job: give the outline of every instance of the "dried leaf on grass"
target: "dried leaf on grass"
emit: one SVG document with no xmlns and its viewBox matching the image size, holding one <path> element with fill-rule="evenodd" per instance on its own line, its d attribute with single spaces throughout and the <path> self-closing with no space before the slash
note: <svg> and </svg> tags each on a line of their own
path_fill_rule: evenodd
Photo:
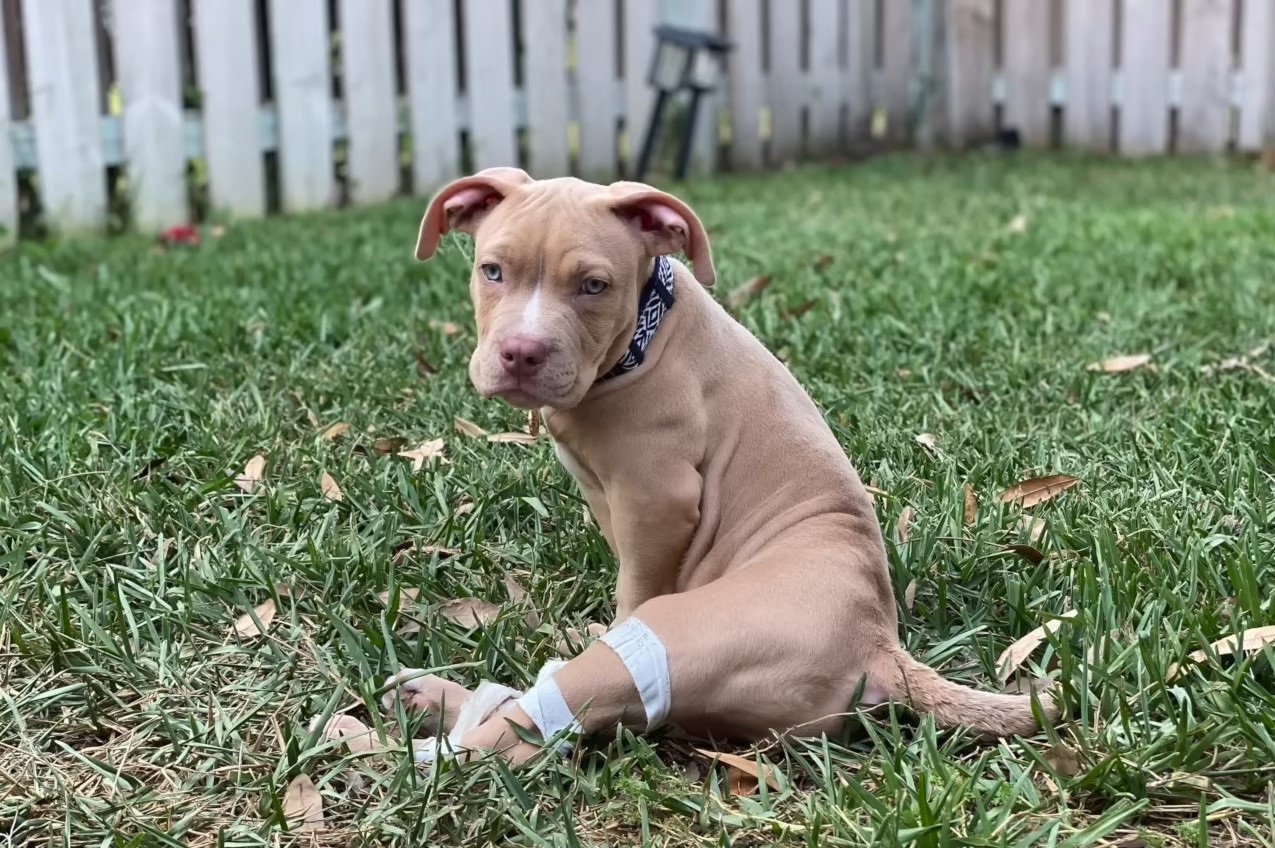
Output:
<svg viewBox="0 0 1275 848">
<path fill-rule="evenodd" d="M 1009 544 L 1003 546 L 1003 550 L 1009 551 L 1017 554 L 1034 564 L 1038 564 L 1044 560 L 1044 554 L 1032 545 L 1024 544 Z"/>
<path fill-rule="evenodd" d="M 338 502 L 343 501 L 344 497 L 343 491 L 331 475 L 323 471 L 320 482 L 322 495 L 328 500 Z"/>
<path fill-rule="evenodd" d="M 342 436 L 350 429 L 350 425 L 345 422 L 336 422 L 328 427 L 322 432 L 321 437 L 326 440 L 333 440 Z"/>
<path fill-rule="evenodd" d="M 394 453 L 406 446 L 407 442 L 407 438 L 397 437 L 386 437 L 377 439 L 373 442 L 372 447 L 373 451 L 381 455 L 386 455 Z"/>
<path fill-rule="evenodd" d="M 829 254 L 824 254 L 817 259 L 813 265 L 814 270 L 824 270 L 834 262 L 834 257 Z"/>
<path fill-rule="evenodd" d="M 1040 519 L 1029 516 L 1023 516 L 1016 525 L 1017 532 L 1025 534 L 1031 543 L 1035 543 L 1039 541 L 1047 528 L 1046 522 Z"/>
<path fill-rule="evenodd" d="M 264 455 L 257 454 L 248 461 L 241 474 L 236 478 L 235 483 L 238 488 L 247 493 L 252 493 L 257 483 L 263 479 L 266 462 Z"/>
<path fill-rule="evenodd" d="M 324 831 L 325 827 L 322 797 L 310 778 L 305 775 L 299 775 L 289 783 L 283 801 L 283 811 L 289 823 L 289 829 L 294 833 L 307 833 Z"/>
<path fill-rule="evenodd" d="M 531 604 L 528 593 L 518 580 L 511 575 L 507 575 L 503 581 L 508 595 L 512 604 L 526 607 L 525 618 L 528 627 L 532 629 L 538 628 L 542 622 L 538 612 Z"/>
<path fill-rule="evenodd" d="M 1199 663 L 1206 661 L 1210 655 L 1223 656 L 1232 655 L 1240 651 L 1247 655 L 1255 653 L 1270 644 L 1275 644 L 1275 626 L 1262 626 L 1245 630 L 1239 634 L 1226 637 L 1211 644 L 1208 650 L 1201 649 L 1190 654 L 1188 660 Z M 1181 666 L 1172 664 L 1166 674 L 1166 679 L 1171 681 L 1180 674 Z"/>
<path fill-rule="evenodd" d="M 416 601 L 420 590 L 416 587 L 400 588 L 400 598 L 412 603 Z M 388 590 L 384 592 L 378 593 L 377 598 L 383 604 L 388 605 L 390 602 L 391 594 Z"/>
<path fill-rule="evenodd" d="M 912 579 L 905 589 L 903 601 L 906 609 L 910 611 L 914 608 L 915 601 L 918 585 L 916 579 Z"/>
<path fill-rule="evenodd" d="M 394 550 L 392 559 L 395 564 L 401 564 L 408 555 L 414 553 L 426 557 L 430 557 L 436 555 L 441 559 L 460 555 L 461 552 L 457 549 L 436 545 L 430 545 L 418 546 L 416 540 L 409 540 L 396 546 Z"/>
<path fill-rule="evenodd" d="M 446 618 L 466 627 L 484 626 L 493 622 L 499 615 L 501 611 L 501 605 L 471 597 L 453 599 L 445 602 L 439 606 L 439 613 Z"/>
<path fill-rule="evenodd" d="M 240 616 L 235 622 L 232 629 L 234 635 L 242 639 L 254 638 L 264 633 L 270 626 L 277 613 L 277 604 L 272 597 L 254 608 L 255 620 L 252 613 L 246 613 Z"/>
<path fill-rule="evenodd" d="M 1008 229 L 1011 233 L 1020 234 L 1027 230 L 1029 222 L 1026 215 L 1021 213 L 1014 216 L 1008 224 Z"/>
<path fill-rule="evenodd" d="M 449 321 L 440 322 L 432 319 L 429 325 L 433 328 L 437 329 L 445 336 L 451 337 L 459 334 L 462 331 L 460 325 Z"/>
<path fill-rule="evenodd" d="M 794 307 L 785 311 L 782 316 L 787 319 L 794 319 L 803 316 L 819 303 L 818 299 L 811 299 L 805 301 Z"/>
<path fill-rule="evenodd" d="M 1110 374 L 1132 371 L 1147 365 L 1152 361 L 1152 354 L 1137 354 L 1116 356 L 1088 365 L 1087 370 Z"/>
<path fill-rule="evenodd" d="M 732 795 L 743 796 L 755 794 L 759 788 L 760 781 L 764 780 L 770 789 L 777 792 L 781 788 L 772 767 L 760 766 L 755 760 L 732 754 L 712 751 L 695 747 L 696 752 L 710 760 L 710 764 L 714 761 L 721 762 L 726 768 L 729 789 Z"/>
<path fill-rule="evenodd" d="M 541 413 L 539 409 L 534 409 L 529 412 L 528 433 L 534 438 L 539 436 L 542 423 Z"/>
<path fill-rule="evenodd" d="M 1005 649 L 998 658 L 996 663 L 1000 676 L 1001 684 L 1005 683 L 1022 664 L 1048 636 L 1060 628 L 1064 621 L 1075 617 L 1079 611 L 1072 610 L 1032 630 Z"/>
<path fill-rule="evenodd" d="M 486 437 L 489 442 L 503 443 L 532 444 L 536 442 L 538 437 L 524 432 L 507 432 L 501 433 L 491 434 Z"/>
<path fill-rule="evenodd" d="M 967 525 L 975 522 L 977 516 L 978 500 L 976 495 L 971 485 L 967 483 L 964 487 L 964 520 Z"/>
<path fill-rule="evenodd" d="M 462 417 L 456 416 L 454 419 L 454 426 L 457 431 L 465 435 L 476 438 L 484 437 L 488 435 L 486 431 L 478 425 Z"/>
<path fill-rule="evenodd" d="M 909 505 L 904 507 L 900 514 L 896 528 L 896 534 L 900 544 L 906 544 L 910 534 L 910 526 L 916 515 L 914 508 Z"/>
<path fill-rule="evenodd" d="M 1072 475 L 1058 474 L 1024 480 L 1010 487 L 1001 493 L 999 500 L 1003 503 L 1016 503 L 1024 508 L 1033 506 L 1049 500 L 1066 490 L 1078 484 L 1080 480 Z"/>
<path fill-rule="evenodd" d="M 449 462 L 443 453 L 444 443 L 442 437 L 425 442 L 415 449 L 397 452 L 397 456 L 412 460 L 412 469 L 414 473 L 419 471 L 427 460 L 437 460 L 445 464 Z"/>
<path fill-rule="evenodd" d="M 418 375 L 422 377 L 427 377 L 437 373 L 437 368 L 426 358 L 420 350 L 415 352 L 415 362 Z"/>
<path fill-rule="evenodd" d="M 733 290 L 727 296 L 728 306 L 732 309 L 737 309 L 742 306 L 753 297 L 765 290 L 770 284 L 772 279 L 771 275 L 760 275 L 750 279 Z"/>
<path fill-rule="evenodd" d="M 350 752 L 356 754 L 369 752 L 376 749 L 378 744 L 375 731 L 357 718 L 344 714 L 330 717 L 322 729 L 321 735 L 324 739 L 341 741 Z M 311 731 L 315 730 L 319 718 L 317 715 L 310 727 Z"/>
<path fill-rule="evenodd" d="M 1077 752 L 1065 745 L 1060 743 L 1053 746 L 1043 754 L 1043 760 L 1056 772 L 1067 777 L 1075 777 L 1081 770 L 1081 764 Z"/>
</svg>

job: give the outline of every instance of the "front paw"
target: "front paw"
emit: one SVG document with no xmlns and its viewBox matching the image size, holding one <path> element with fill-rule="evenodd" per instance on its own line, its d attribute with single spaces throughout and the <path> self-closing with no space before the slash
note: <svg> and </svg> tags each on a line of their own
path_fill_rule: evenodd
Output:
<svg viewBox="0 0 1275 848">
<path fill-rule="evenodd" d="M 393 714 L 400 703 L 406 713 L 425 715 L 425 720 L 421 728 L 433 734 L 441 727 L 448 731 L 455 723 L 456 717 L 471 695 L 469 690 L 457 683 L 419 669 L 405 668 L 386 680 L 385 688 L 389 689 L 381 698 L 383 712 Z"/>
</svg>

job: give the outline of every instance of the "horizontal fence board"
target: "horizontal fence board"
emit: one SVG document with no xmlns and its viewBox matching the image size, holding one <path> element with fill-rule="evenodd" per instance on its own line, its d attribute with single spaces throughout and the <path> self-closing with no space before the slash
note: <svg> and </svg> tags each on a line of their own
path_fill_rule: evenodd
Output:
<svg viewBox="0 0 1275 848">
<path fill-rule="evenodd" d="M 13 144 L 9 143 L 13 133 L 11 123 L 7 47 L 7 37 L 4 15 L 0 15 L 0 248 L 8 247 L 16 241 L 19 223 L 18 213 L 16 167 Z"/>
<path fill-rule="evenodd" d="M 538 178 L 551 178 L 567 175 L 570 167 L 567 128 L 570 112 L 567 82 L 567 0 L 537 0 L 537 14 L 525 14 L 522 19 L 524 54 L 524 85 L 527 105 L 526 123 L 529 173 Z M 609 94 L 614 97 L 614 87 Z"/>
<path fill-rule="evenodd" d="M 1232 63 L 1231 40 L 1234 0 L 1182 0 L 1180 16 L 1180 45 L 1181 103 L 1178 122 L 1177 149 L 1186 153 L 1216 153 L 1226 150 L 1230 137 L 1230 113 L 1229 88 Z"/>
<path fill-rule="evenodd" d="M 341 0 L 339 12 L 342 35 L 341 46 L 343 97 L 349 128 L 349 146 L 347 164 L 351 199 L 358 205 L 386 200 L 397 193 L 399 182 L 399 169 L 392 10 L 389 0 Z"/>
<path fill-rule="evenodd" d="M 495 166 L 514 166 L 518 164 L 514 145 L 512 35 L 511 10 L 508 0 L 464 0 L 464 52 L 468 93 L 472 102 L 482 105 L 471 114 L 469 139 L 475 171 Z"/>
<path fill-rule="evenodd" d="M 1275 3 L 1268 0 L 1245 0 L 1243 11 L 1244 18 L 1241 43 L 1242 83 L 1239 106 L 1238 146 L 1243 150 L 1254 151 L 1275 146 Z"/>
<path fill-rule="evenodd" d="M 1164 0 L 1124 0 L 1121 39 L 1119 129 L 1118 150 L 1126 155 L 1151 155 L 1165 153 L 1168 148 L 1172 7 Z"/>
<path fill-rule="evenodd" d="M 461 110 L 458 106 L 458 89 L 454 5 L 452 0 L 406 0 L 402 5 L 407 96 L 412 150 L 413 190 L 418 193 L 432 192 L 460 174 L 460 131 L 462 123 Z"/>
<path fill-rule="evenodd" d="M 1115 21 L 1115 0 L 1066 0 L 1063 49 L 1067 96 L 1063 116 L 1063 140 L 1067 146 L 1096 151 L 1109 151 L 1111 144 L 1113 107 L 1112 86 L 1114 59 L 1113 45 Z"/>
<path fill-rule="evenodd" d="M 1042 148 L 1050 141 L 1051 109 L 1049 91 L 1051 76 L 1049 45 L 1050 33 L 1050 5 L 1040 0 L 1004 0 L 1002 26 L 1006 83 L 1004 125 L 1018 130 L 1025 145 Z"/>
<path fill-rule="evenodd" d="M 254 3 L 250 0 L 193 0 L 197 64 L 202 104 L 203 154 L 206 158 L 211 202 L 214 212 L 225 212 L 236 216 L 255 217 L 265 213 L 265 186 L 259 111 L 260 94 L 256 60 L 258 53 Z"/>
<path fill-rule="evenodd" d="M 121 99 L 125 156 L 133 222 L 142 232 L 154 232 L 188 220 L 188 205 L 183 111 L 181 101 L 178 41 L 179 33 L 176 4 L 168 0 L 132 0 L 114 5 L 112 27 L 115 60 Z"/>
<path fill-rule="evenodd" d="M 728 0 L 726 36 L 735 44 L 732 52 L 726 56 L 728 96 L 730 115 L 730 160 L 732 167 L 742 169 L 760 169 L 763 164 L 763 147 L 761 135 L 761 117 L 764 87 L 763 72 L 761 61 L 764 34 L 762 26 L 762 0 Z"/>
<path fill-rule="evenodd" d="M 106 180 L 100 138 L 99 79 L 92 0 L 25 0 L 22 6 L 33 122 L 41 129 L 36 138 L 41 205 L 46 219 L 53 229 L 70 232 L 95 230 L 104 226 L 106 214 Z"/>
<path fill-rule="evenodd" d="M 613 109 L 609 108 L 616 86 L 616 58 L 615 54 L 617 18 L 614 0 L 589 0 L 575 3 L 575 29 L 577 62 L 579 137 L 578 169 L 581 176 L 586 179 L 609 182 L 617 175 L 617 123 Z"/>
<path fill-rule="evenodd" d="M 279 129 L 278 152 L 283 210 L 297 212 L 321 209 L 336 202 L 333 144 L 333 112 L 327 0 L 270 0 L 271 42 L 275 100 Z"/>
</svg>

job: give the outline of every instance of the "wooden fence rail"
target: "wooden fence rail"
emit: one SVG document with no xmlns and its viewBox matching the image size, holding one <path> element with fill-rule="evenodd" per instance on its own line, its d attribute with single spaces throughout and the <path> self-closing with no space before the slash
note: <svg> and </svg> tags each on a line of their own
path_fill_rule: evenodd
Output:
<svg viewBox="0 0 1275 848">
<path fill-rule="evenodd" d="M 208 212 L 246 217 L 378 202 L 402 193 L 423 194 L 465 170 L 500 164 L 521 164 L 539 177 L 568 173 L 608 180 L 624 174 L 640 144 L 652 98 L 645 76 L 660 21 L 717 29 L 733 41 L 722 89 L 712 98 L 694 147 L 697 172 L 773 167 L 791 160 L 906 145 L 964 147 L 987 142 L 999 129 L 1014 128 L 1025 146 L 1074 148 L 1130 155 L 1255 151 L 1275 146 L 1275 0 L 0 0 L 0 240 L 10 240 L 34 219 L 56 232 L 99 230 L 124 208 L 131 225 L 150 232 Z"/>
</svg>

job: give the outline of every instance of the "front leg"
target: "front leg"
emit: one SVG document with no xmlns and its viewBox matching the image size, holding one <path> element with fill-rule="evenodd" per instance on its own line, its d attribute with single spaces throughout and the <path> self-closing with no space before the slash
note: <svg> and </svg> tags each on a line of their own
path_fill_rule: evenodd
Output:
<svg viewBox="0 0 1275 848">
<path fill-rule="evenodd" d="M 612 544 L 619 563 L 616 593 L 616 625 L 630 616 L 637 607 L 652 598 L 675 592 L 685 555 L 699 522 L 703 479 L 691 464 L 676 460 L 641 469 L 645 474 L 630 473 L 604 483 Z"/>
</svg>

